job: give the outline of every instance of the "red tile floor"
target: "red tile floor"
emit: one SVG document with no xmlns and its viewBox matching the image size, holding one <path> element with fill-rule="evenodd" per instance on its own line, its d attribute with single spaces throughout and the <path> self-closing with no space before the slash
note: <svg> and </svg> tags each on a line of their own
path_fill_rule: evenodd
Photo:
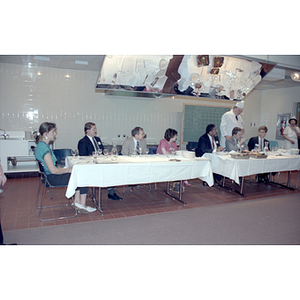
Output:
<svg viewBox="0 0 300 300">
<path fill-rule="evenodd" d="M 1 221 L 3 231 L 32 228 L 46 226 L 97 221 L 109 219 L 139 216 L 143 215 L 209 206 L 276 196 L 294 193 L 300 193 L 299 189 L 291 190 L 272 184 L 256 183 L 253 176 L 248 178 L 244 188 L 245 198 L 233 191 L 229 191 L 218 186 L 210 187 L 203 186 L 202 181 L 198 179 L 190 180 L 191 186 L 187 187 L 183 195 L 183 199 L 187 202 L 186 206 L 182 204 L 163 193 L 167 184 L 163 183 L 156 184 L 158 189 L 150 191 L 143 187 L 131 193 L 126 186 L 122 201 L 116 201 L 108 200 L 106 188 L 102 190 L 104 214 L 102 215 L 98 212 L 87 214 L 80 214 L 76 217 L 63 220 L 41 222 L 39 219 L 39 212 L 35 205 L 36 197 L 39 181 L 40 180 L 36 173 L 30 174 L 21 174 L 9 175 L 6 185 L 2 187 L 3 192 L 0 196 Z M 72 207 L 48 209 L 43 214 L 43 218 L 54 216 L 57 217 L 74 213 Z M 51 204 L 52 205 L 58 201 L 67 202 L 64 188 L 58 188 L 54 190 L 54 199 Z M 291 187 L 296 187 L 299 172 L 293 171 L 291 179 Z M 287 180 L 287 172 L 282 172 L 279 177 L 278 182 L 286 184 Z M 226 184 L 235 188 L 239 187 L 227 180 Z M 91 198 L 88 198 L 87 203 L 92 206 L 93 204 Z M 118 190 L 123 193 L 123 187 L 119 187 Z"/>
</svg>

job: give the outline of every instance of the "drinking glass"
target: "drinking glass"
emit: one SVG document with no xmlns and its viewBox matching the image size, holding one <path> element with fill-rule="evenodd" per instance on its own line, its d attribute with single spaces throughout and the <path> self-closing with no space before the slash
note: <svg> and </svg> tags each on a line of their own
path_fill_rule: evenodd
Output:
<svg viewBox="0 0 300 300">
<path fill-rule="evenodd" d="M 77 157 L 78 155 L 78 149 L 72 149 L 71 152 L 74 159 L 76 155 Z"/>
<path fill-rule="evenodd" d="M 93 157 L 94 163 L 97 159 L 98 153 L 97 151 L 93 151 L 92 155 Z"/>
<path fill-rule="evenodd" d="M 106 159 L 108 155 L 108 149 L 104 149 L 103 153 L 105 157 Z"/>
<path fill-rule="evenodd" d="M 176 153 L 174 148 L 171 148 L 169 149 L 173 157 L 174 155 L 175 157 L 175 153 Z"/>
<path fill-rule="evenodd" d="M 99 149 L 98 152 L 98 156 L 101 156 L 102 153 L 102 149 Z"/>
<path fill-rule="evenodd" d="M 136 157 L 137 151 L 136 149 L 133 149 L 132 156 L 135 157 Z"/>
<path fill-rule="evenodd" d="M 142 147 L 139 147 L 138 150 L 139 155 L 141 155 L 143 151 L 142 152 Z"/>
<path fill-rule="evenodd" d="M 149 149 L 147 147 L 145 150 L 145 154 L 148 155 L 149 153 Z"/>
<path fill-rule="evenodd" d="M 258 153 L 259 151 L 259 144 L 255 144 L 255 146 L 253 150 L 253 152 Z"/>
</svg>

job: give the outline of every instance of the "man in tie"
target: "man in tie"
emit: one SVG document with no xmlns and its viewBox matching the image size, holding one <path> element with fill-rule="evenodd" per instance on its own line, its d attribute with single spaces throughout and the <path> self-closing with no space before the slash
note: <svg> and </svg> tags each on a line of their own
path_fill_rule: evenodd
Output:
<svg viewBox="0 0 300 300">
<path fill-rule="evenodd" d="M 244 106 L 244 101 L 241 101 L 235 104 L 231 110 L 223 114 L 221 118 L 220 128 L 221 132 L 221 146 L 225 148 L 225 141 L 227 140 L 231 140 L 232 134 L 232 130 L 234 127 L 238 127 L 242 130 L 242 134 L 244 134 L 243 123 L 242 117 L 239 115 L 242 113 Z"/>
<path fill-rule="evenodd" d="M 269 148 L 269 142 L 265 137 L 268 130 L 269 129 L 265 126 L 260 126 L 258 129 L 258 136 L 254 137 L 251 137 L 248 143 L 249 152 L 250 151 L 254 149 L 256 144 L 259 145 L 260 151 L 263 151 L 266 144 L 267 142 L 268 144 L 268 150 Z"/>
<path fill-rule="evenodd" d="M 104 148 L 104 147 L 101 140 L 97 135 L 97 128 L 94 122 L 87 122 L 84 127 L 85 136 L 78 142 L 78 146 L 79 156 L 90 156 L 95 151 L 102 150 L 103 152 Z M 114 187 L 109 187 L 107 188 L 108 192 L 108 198 L 117 201 L 119 201 L 124 200 L 116 194 L 115 191 Z"/>
<path fill-rule="evenodd" d="M 223 150 L 223 149 L 222 145 L 221 147 L 219 141 L 217 134 L 218 133 L 217 128 L 214 124 L 208 124 L 206 128 L 206 133 L 202 135 L 199 139 L 198 143 L 198 147 L 195 149 L 196 155 L 197 157 L 201 157 L 204 153 L 212 153 L 219 152 Z M 214 179 L 216 184 L 221 180 L 222 176 L 217 174 L 212 174 L 214 175 Z M 207 186 L 207 182 L 203 182 L 203 186 Z"/>
<path fill-rule="evenodd" d="M 138 150 L 135 152 L 138 153 L 139 148 L 141 148 L 143 153 L 145 153 L 145 149 L 147 148 L 147 145 L 143 128 L 139 127 L 135 127 L 131 132 L 132 137 L 127 139 L 123 142 L 122 149 L 121 153 L 124 155 L 132 155 L 134 150 Z"/>
<path fill-rule="evenodd" d="M 268 130 L 269 129 L 265 126 L 260 126 L 258 129 L 258 136 L 254 137 L 251 137 L 248 143 L 249 152 L 255 148 L 255 145 L 259 145 L 259 151 L 263 151 L 267 143 L 268 150 L 270 150 L 270 144 L 269 142 L 265 137 Z M 269 174 L 267 173 L 263 173 L 265 174 L 258 174 L 257 177 L 257 181 L 260 182 L 268 182 L 269 180 L 268 176 Z M 274 176 L 277 173 L 273 173 Z"/>
<path fill-rule="evenodd" d="M 213 153 L 218 152 L 223 150 L 223 147 L 219 145 L 219 140 L 217 134 L 218 133 L 217 128 L 214 124 L 208 124 L 206 128 L 206 133 L 202 135 L 199 139 L 198 144 L 198 146 L 195 151 L 197 157 L 201 157 L 204 153 Z"/>
<path fill-rule="evenodd" d="M 246 142 L 245 144 L 246 139 L 242 137 L 243 132 L 241 128 L 237 127 L 234 127 L 232 131 L 232 135 L 230 140 L 226 139 L 226 151 L 229 152 L 233 150 L 234 151 L 238 151 L 243 149 L 246 150 L 247 148 Z"/>
</svg>

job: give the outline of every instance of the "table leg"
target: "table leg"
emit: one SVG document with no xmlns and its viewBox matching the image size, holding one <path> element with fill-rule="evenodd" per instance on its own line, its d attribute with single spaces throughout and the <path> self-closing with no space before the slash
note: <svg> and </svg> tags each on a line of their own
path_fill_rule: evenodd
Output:
<svg viewBox="0 0 300 300">
<path fill-rule="evenodd" d="M 96 197 L 96 189 L 97 188 L 93 187 L 93 194 L 92 199 L 95 206 L 99 212 L 103 215 L 104 212 L 102 206 L 101 188 L 102 187 L 99 187 L 99 191 L 98 195 L 99 199 L 98 198 L 98 202 L 97 204 Z"/>
<path fill-rule="evenodd" d="M 162 191 L 164 192 L 164 193 L 176 200 L 184 204 L 185 206 L 186 202 L 182 200 L 182 181 L 180 181 L 179 188 L 179 197 L 177 197 L 170 192 L 170 184 L 171 183 L 167 182 L 167 189 Z"/>
<path fill-rule="evenodd" d="M 240 191 L 236 190 L 235 191 L 242 196 L 245 197 L 244 193 L 243 195 L 244 181 L 244 177 L 243 175 L 240 179 Z"/>
<path fill-rule="evenodd" d="M 278 178 L 278 176 L 276 182 L 272 181 L 269 181 L 269 183 L 276 184 L 274 185 L 281 186 L 287 188 L 291 190 L 294 190 L 294 188 L 290 187 L 290 181 L 291 175 L 291 171 L 289 171 L 288 176 L 288 178 L 287 185 L 281 184 L 277 182 Z"/>
</svg>

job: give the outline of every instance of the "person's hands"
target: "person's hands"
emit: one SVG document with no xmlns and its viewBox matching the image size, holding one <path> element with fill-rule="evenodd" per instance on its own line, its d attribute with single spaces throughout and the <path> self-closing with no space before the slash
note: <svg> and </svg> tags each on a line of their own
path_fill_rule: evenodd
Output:
<svg viewBox="0 0 300 300">
<path fill-rule="evenodd" d="M 242 138 L 241 140 L 241 144 L 245 142 L 246 140 L 246 138 Z"/>
<path fill-rule="evenodd" d="M 219 146 L 216 151 L 219 152 L 223 150 L 224 148 L 221 146 Z"/>
</svg>

